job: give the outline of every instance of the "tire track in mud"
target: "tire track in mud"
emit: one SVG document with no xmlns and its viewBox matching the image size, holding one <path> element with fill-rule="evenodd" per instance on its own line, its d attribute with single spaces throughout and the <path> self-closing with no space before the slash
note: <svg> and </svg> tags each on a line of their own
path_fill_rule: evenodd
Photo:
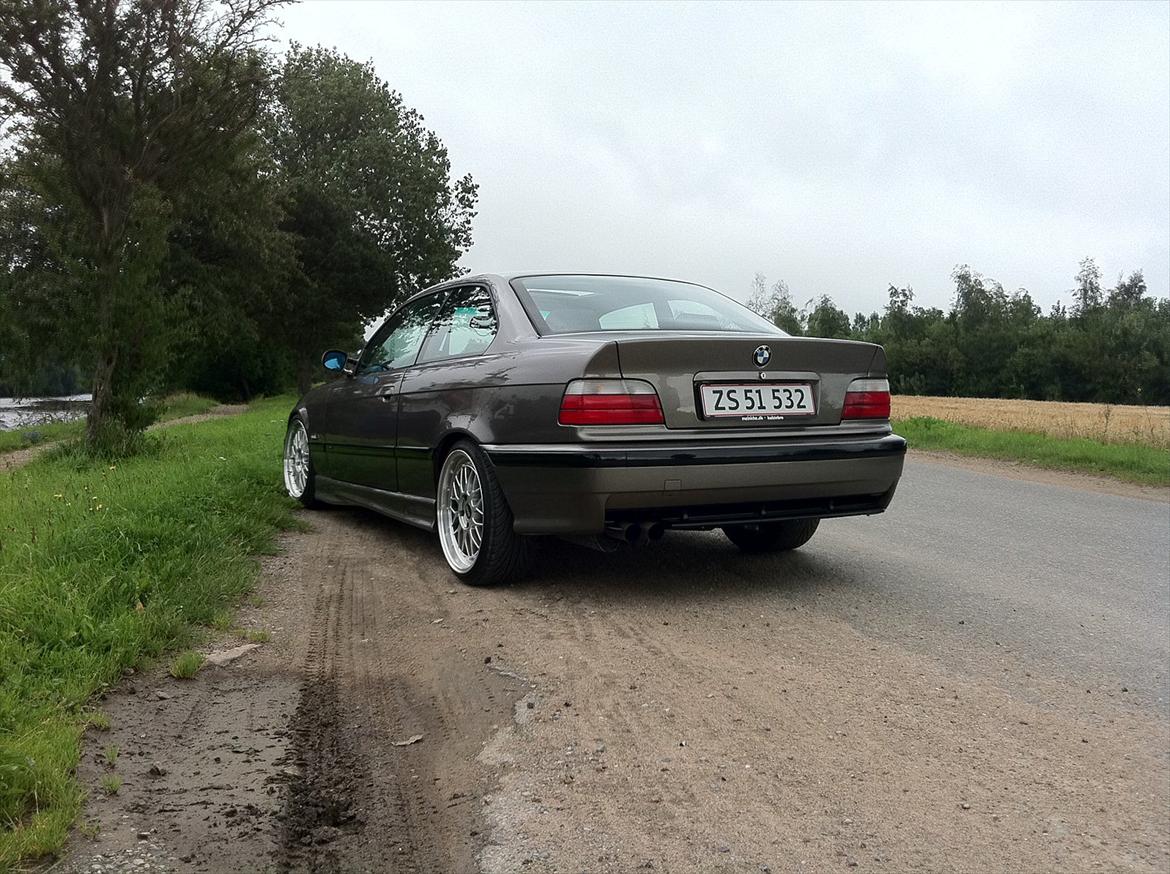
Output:
<svg viewBox="0 0 1170 874">
<path fill-rule="evenodd" d="M 290 726 L 294 744 L 289 759 L 299 775 L 289 784 L 282 814 L 281 840 L 283 869 L 340 870 L 337 841 L 345 835 L 359 832 L 365 823 L 355 810 L 353 775 L 369 772 L 352 738 L 345 732 L 337 686 L 336 646 L 340 613 L 339 608 L 347 575 L 347 565 L 340 563 L 328 574 L 321 576 L 312 613 L 300 700 Z"/>
<path fill-rule="evenodd" d="M 287 871 L 388 871 L 428 874 L 475 870 L 474 855 L 486 832 L 479 818 L 479 800 L 489 787 L 475 758 L 494 729 L 511 721 L 512 697 L 506 680 L 487 671 L 480 656 L 467 654 L 463 639 L 448 627 L 455 618 L 441 595 L 452 585 L 433 567 L 429 540 L 364 513 L 339 511 L 315 516 L 318 543 L 305 550 L 306 601 L 311 600 L 303 688 L 292 724 L 293 750 L 288 762 L 298 775 L 290 782 L 282 815 L 280 868 Z"/>
</svg>

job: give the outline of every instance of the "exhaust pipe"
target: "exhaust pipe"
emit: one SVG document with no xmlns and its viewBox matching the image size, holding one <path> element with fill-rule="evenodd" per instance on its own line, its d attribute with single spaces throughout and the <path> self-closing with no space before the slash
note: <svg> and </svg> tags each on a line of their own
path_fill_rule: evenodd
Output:
<svg viewBox="0 0 1170 874">
<path fill-rule="evenodd" d="M 642 526 L 637 523 L 621 524 L 610 523 L 606 525 L 604 532 L 604 536 L 618 541 L 623 541 L 632 546 L 637 544 L 641 541 L 643 534 Z"/>
<path fill-rule="evenodd" d="M 594 535 L 592 536 L 562 536 L 562 539 L 568 542 L 604 553 L 612 553 L 621 548 L 621 543 L 619 539 L 615 539 L 611 537 Z"/>
<path fill-rule="evenodd" d="M 641 523 L 617 524 L 611 523 L 606 526 L 602 535 L 576 536 L 562 536 L 562 539 L 572 543 L 607 553 L 611 553 L 621 548 L 623 544 L 631 546 L 639 545 L 644 539 L 657 540 L 662 536 L 662 526 L 650 523 Z"/>
<path fill-rule="evenodd" d="M 631 546 L 635 546 L 645 542 L 655 542 L 661 539 L 665 529 L 661 522 L 644 521 L 639 523 L 617 524 L 610 524 L 606 526 L 603 539 L 607 538 L 613 541 L 621 541 Z"/>
</svg>

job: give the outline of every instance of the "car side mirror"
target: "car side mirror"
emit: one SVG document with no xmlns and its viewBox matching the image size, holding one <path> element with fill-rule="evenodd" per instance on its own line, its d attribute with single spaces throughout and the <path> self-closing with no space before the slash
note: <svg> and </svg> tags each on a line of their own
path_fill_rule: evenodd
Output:
<svg viewBox="0 0 1170 874">
<path fill-rule="evenodd" d="M 350 356 L 346 352 L 338 350 L 331 350 L 324 353 L 322 357 L 322 364 L 326 370 L 333 372 L 344 372 L 350 360 Z"/>
</svg>

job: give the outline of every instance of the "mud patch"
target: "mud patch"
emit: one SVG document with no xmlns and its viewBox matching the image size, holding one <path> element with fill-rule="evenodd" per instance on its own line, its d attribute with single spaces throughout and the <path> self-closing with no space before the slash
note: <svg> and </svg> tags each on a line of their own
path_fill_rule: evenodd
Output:
<svg viewBox="0 0 1170 874">
<path fill-rule="evenodd" d="M 295 773 L 288 785 L 284 809 L 280 815 L 281 823 L 282 869 L 306 868 L 317 871 L 339 871 L 344 868 L 335 845 L 339 838 L 356 833 L 365 824 L 356 811 L 355 785 L 368 779 L 368 769 L 363 758 L 342 726 L 337 689 L 332 682 L 319 680 L 306 684 L 290 730 L 294 745 L 286 770 Z"/>
</svg>

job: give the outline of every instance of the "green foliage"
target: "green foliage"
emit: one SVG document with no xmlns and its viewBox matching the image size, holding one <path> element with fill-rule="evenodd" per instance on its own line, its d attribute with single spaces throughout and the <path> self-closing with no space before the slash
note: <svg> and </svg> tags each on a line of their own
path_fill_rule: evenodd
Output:
<svg viewBox="0 0 1170 874">
<path fill-rule="evenodd" d="M 274 343 L 270 327 L 290 283 L 301 276 L 293 237 L 280 227 L 285 218 L 283 182 L 267 143 L 258 130 L 249 133 L 236 150 L 225 155 L 219 172 L 203 181 L 204 194 L 171 234 L 170 248 L 162 269 L 164 282 L 184 304 L 186 330 L 176 339 L 167 376 L 169 386 L 186 388 L 224 400 L 248 400 L 258 395 L 278 393 L 292 383 L 292 359 L 284 348 Z"/>
<path fill-rule="evenodd" d="M 276 530 L 291 524 L 290 503 L 271 476 L 280 457 L 285 418 L 291 398 L 261 402 L 245 414 L 172 428 L 156 437 L 157 456 L 126 459 L 113 467 L 65 458 L 41 460 L 0 476 L 0 518 L 4 520 L 0 553 L 0 870 L 59 846 L 79 807 L 80 795 L 72 773 L 77 761 L 80 735 L 87 721 L 101 721 L 84 709 L 94 692 L 118 681 L 127 669 L 190 642 L 199 629 L 248 590 L 256 576 L 255 554 L 271 549 Z"/>
<path fill-rule="evenodd" d="M 0 315 L 0 380 L 49 392 L 48 372 L 91 378 L 95 398 L 87 434 L 88 451 L 106 458 L 137 451 L 153 410 L 137 401 L 164 388 L 188 388 L 225 400 L 281 391 L 295 379 L 306 389 L 324 347 L 357 348 L 365 321 L 380 316 L 403 296 L 456 273 L 456 261 L 470 245 L 477 188 L 469 176 L 452 180 L 446 148 L 418 115 L 366 65 L 325 49 L 293 46 L 279 65 L 268 64 L 259 49 L 258 29 L 272 0 L 240 0 L 221 18 L 210 19 L 208 0 L 180 0 L 172 4 L 117 4 L 113 19 L 93 20 L 99 9 L 50 1 L 43 21 L 23 7 L 0 11 L 0 63 L 25 90 L 0 85 L 0 97 L 14 113 L 17 149 L 0 166 Z M 14 46 L 37 26 L 66 35 L 87 34 L 60 57 L 63 78 L 87 99 L 63 109 L 59 102 L 72 97 L 19 56 Z M 85 77 L 86 52 L 109 56 L 117 74 L 97 81 Z M 84 152 L 60 128 L 66 118 L 87 136 Z M 144 84 L 129 79 L 131 70 L 148 70 Z M 160 39 L 178 51 L 161 51 Z"/>
<path fill-rule="evenodd" d="M 194 677 L 202 666 L 205 658 L 199 653 L 194 651 L 186 651 L 177 656 L 173 661 L 170 668 L 170 675 L 177 679 L 190 679 Z"/>
<path fill-rule="evenodd" d="M 790 333 L 876 342 L 885 348 L 892 390 L 897 394 L 1017 398 L 1135 404 L 1170 405 L 1170 299 L 1150 298 L 1140 270 L 1118 278 L 1114 289 L 1102 290 L 1099 271 L 1091 258 L 1083 260 L 1076 278 L 1071 311 L 1059 304 L 1045 317 L 1024 288 L 1010 294 L 998 283 L 963 265 L 954 270 L 955 293 L 950 311 L 913 306 L 913 289 L 890 286 L 885 312 L 848 318 L 826 295 L 797 310 L 785 285 L 780 281 L 767 291 L 763 276 L 757 275 L 748 305 Z"/>
<path fill-rule="evenodd" d="M 477 188 L 469 176 L 452 181 L 447 151 L 436 135 L 424 127 L 422 117 L 376 75 L 372 65 L 355 62 L 332 50 L 291 46 L 276 80 L 276 97 L 266 130 L 287 197 L 284 230 L 294 240 L 299 268 L 263 324 L 264 335 L 279 344 L 295 361 L 300 387 L 305 390 L 323 349 L 333 346 L 352 348 L 364 321 L 381 315 L 404 295 L 456 274 L 456 260 L 470 245 Z"/>
<path fill-rule="evenodd" d="M 822 295 L 815 303 L 806 320 L 804 332 L 809 336 L 842 339 L 848 339 L 852 332 L 851 322 L 847 313 L 837 307 L 827 295 Z"/>
<path fill-rule="evenodd" d="M 927 417 L 914 417 L 894 422 L 896 431 L 906 438 L 911 448 L 947 451 L 959 454 L 1016 461 L 1040 467 L 1109 475 L 1134 482 L 1161 486 L 1170 485 L 1170 455 L 1165 449 L 1150 445 L 1106 443 L 1082 438 L 1061 438 L 1023 431 L 980 428 Z"/>
<path fill-rule="evenodd" d="M 160 388 L 168 351 L 183 322 L 183 297 L 164 279 L 164 266 L 176 227 L 193 214 L 226 160 L 247 138 L 264 96 L 267 73 L 260 49 L 273 0 L 241 0 L 220 8 L 209 0 L 97 4 L 44 0 L 36 3 L 5 3 L 0 9 L 0 109 L 13 147 L 0 180 L 0 241 L 12 247 L 0 273 L 0 301 L 6 342 L 15 350 L 1 364 L 29 368 L 39 360 L 84 367 L 92 374 L 94 398 L 88 416 L 87 447 L 101 456 L 133 452 L 157 409 L 138 400 Z"/>
</svg>

